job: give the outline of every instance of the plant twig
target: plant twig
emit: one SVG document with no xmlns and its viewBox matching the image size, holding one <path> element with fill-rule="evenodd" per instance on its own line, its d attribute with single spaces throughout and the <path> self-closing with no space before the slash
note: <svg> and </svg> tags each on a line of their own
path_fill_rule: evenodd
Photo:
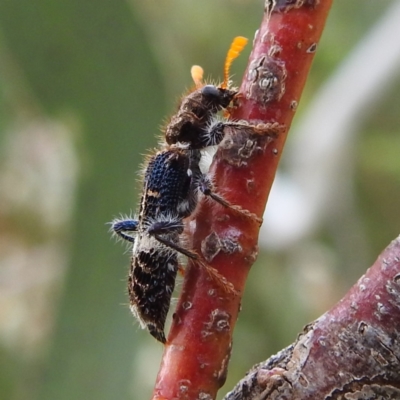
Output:
<svg viewBox="0 0 400 400">
<path fill-rule="evenodd" d="M 250 125 L 242 127 L 230 127 L 226 140 L 221 144 L 210 169 L 210 175 L 218 193 L 223 195 L 231 203 L 261 218 L 273 180 L 289 127 L 297 106 L 332 0 L 266 1 L 261 27 L 256 34 L 253 49 L 241 88 L 237 108 L 230 113 L 233 120 L 245 120 Z M 237 319 L 246 279 L 251 266 L 257 257 L 259 225 L 257 219 L 248 217 L 209 200 L 200 203 L 193 219 L 187 223 L 193 248 L 235 288 L 237 295 L 225 289 L 205 269 L 191 264 L 186 273 L 182 293 L 174 317 L 152 399 L 214 399 L 219 388 L 224 384 L 231 350 L 233 329 Z"/>
<path fill-rule="evenodd" d="M 400 236 L 387 247 L 368 271 L 333 308 L 311 324 L 307 325 L 295 343 L 268 360 L 254 367 L 224 400 L 272 399 L 283 398 L 287 400 L 302 399 L 391 399 L 400 398 L 400 260 Z"/>
</svg>

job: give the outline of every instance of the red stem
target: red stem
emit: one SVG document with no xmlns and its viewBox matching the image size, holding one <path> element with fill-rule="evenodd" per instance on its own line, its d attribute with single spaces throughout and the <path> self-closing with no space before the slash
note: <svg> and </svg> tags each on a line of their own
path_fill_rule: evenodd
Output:
<svg viewBox="0 0 400 400">
<path fill-rule="evenodd" d="M 205 269 L 191 265 L 187 268 L 182 293 L 174 317 L 152 399 L 214 399 L 218 390 L 225 382 L 232 341 L 232 335 L 240 307 L 241 297 L 250 268 L 256 258 L 259 227 L 253 218 L 245 218 L 224 208 L 214 201 L 201 201 L 195 216 L 188 225 L 193 248 L 205 257 L 209 263 L 235 287 L 239 295 L 232 294 L 222 288 L 221 284 L 212 279 Z M 332 0 L 297 0 L 278 1 L 272 13 L 265 11 L 261 26 L 255 38 L 254 45 L 240 91 L 239 105 L 231 114 L 232 119 L 243 119 L 252 123 L 279 124 L 282 128 L 276 141 L 263 143 L 260 151 L 255 152 L 245 165 L 238 167 L 228 159 L 229 153 L 220 149 L 214 159 L 210 172 L 219 194 L 231 202 L 261 217 L 263 213 L 289 127 L 295 112 Z"/>
</svg>

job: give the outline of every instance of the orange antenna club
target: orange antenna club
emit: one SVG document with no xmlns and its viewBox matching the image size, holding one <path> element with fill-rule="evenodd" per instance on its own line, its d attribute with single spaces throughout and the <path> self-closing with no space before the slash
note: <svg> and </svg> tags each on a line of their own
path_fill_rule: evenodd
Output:
<svg viewBox="0 0 400 400">
<path fill-rule="evenodd" d="M 233 60 L 237 58 L 243 49 L 246 45 L 248 41 L 248 39 L 244 37 L 240 36 L 236 37 L 235 37 L 228 51 L 225 62 L 224 67 L 224 80 L 222 84 L 221 83 L 221 88 L 226 88 L 228 87 L 230 67 L 231 67 Z"/>
<path fill-rule="evenodd" d="M 201 88 L 203 85 L 202 81 L 204 72 L 203 68 L 197 65 L 193 65 L 191 69 L 191 75 L 193 80 L 195 84 L 197 89 Z"/>
</svg>

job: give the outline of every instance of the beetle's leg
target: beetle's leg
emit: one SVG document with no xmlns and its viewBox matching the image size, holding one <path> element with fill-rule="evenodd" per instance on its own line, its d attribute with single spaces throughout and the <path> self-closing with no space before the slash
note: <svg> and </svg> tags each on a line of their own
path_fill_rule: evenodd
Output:
<svg viewBox="0 0 400 400">
<path fill-rule="evenodd" d="M 166 246 L 169 247 L 186 256 L 195 263 L 199 264 L 203 268 L 204 268 L 211 278 L 224 289 L 227 293 L 231 293 L 237 295 L 238 293 L 230 282 L 214 268 L 207 264 L 198 253 L 192 250 L 185 249 L 185 248 L 169 240 L 163 238 L 157 234 L 153 236 L 160 242 Z"/>
<path fill-rule="evenodd" d="M 123 239 L 131 243 L 134 243 L 135 239 L 132 235 L 132 233 L 137 231 L 138 226 L 139 222 L 137 220 L 131 219 L 116 219 L 111 222 L 111 230 L 117 235 Z"/>
<path fill-rule="evenodd" d="M 232 204 L 223 197 L 214 192 L 212 183 L 206 174 L 203 174 L 198 182 L 198 189 L 205 195 L 211 198 L 218 203 L 227 208 L 232 210 L 237 213 L 238 213 L 246 218 L 249 218 L 255 221 L 261 225 L 262 219 L 255 214 L 236 205 Z"/>
</svg>

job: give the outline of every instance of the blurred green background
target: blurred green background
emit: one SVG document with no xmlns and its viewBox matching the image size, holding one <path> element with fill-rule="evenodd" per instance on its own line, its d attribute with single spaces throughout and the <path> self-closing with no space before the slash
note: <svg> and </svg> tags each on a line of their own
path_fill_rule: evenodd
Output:
<svg viewBox="0 0 400 400">
<path fill-rule="evenodd" d="M 150 397 L 163 348 L 136 325 L 127 307 L 126 276 L 130 257 L 125 247 L 111 240 L 106 223 L 121 213 L 135 212 L 138 196 L 137 172 L 147 149 L 156 146 L 159 129 L 167 115 L 173 111 L 180 96 L 191 84 L 189 71 L 192 64 L 199 64 L 216 80 L 220 79 L 225 53 L 233 37 L 241 34 L 252 39 L 262 17 L 263 1 L 245 0 L 195 1 L 43 0 L 0 1 L 0 399 L 14 400 L 145 399 Z M 334 304 L 374 260 L 379 253 L 399 232 L 398 198 L 400 194 L 399 107 L 400 79 L 396 76 L 362 126 L 353 155 L 353 198 L 369 253 L 360 255 L 366 263 L 348 268 L 337 232 L 326 221 L 301 246 L 301 262 L 295 249 L 262 250 L 250 276 L 237 329 L 227 383 L 220 393 L 225 394 L 251 366 L 291 343 L 303 326 Z M 319 48 L 295 124 L 320 86 L 350 53 L 392 2 L 365 0 L 336 0 Z M 249 47 L 233 66 L 236 83 L 245 67 Z"/>
</svg>

